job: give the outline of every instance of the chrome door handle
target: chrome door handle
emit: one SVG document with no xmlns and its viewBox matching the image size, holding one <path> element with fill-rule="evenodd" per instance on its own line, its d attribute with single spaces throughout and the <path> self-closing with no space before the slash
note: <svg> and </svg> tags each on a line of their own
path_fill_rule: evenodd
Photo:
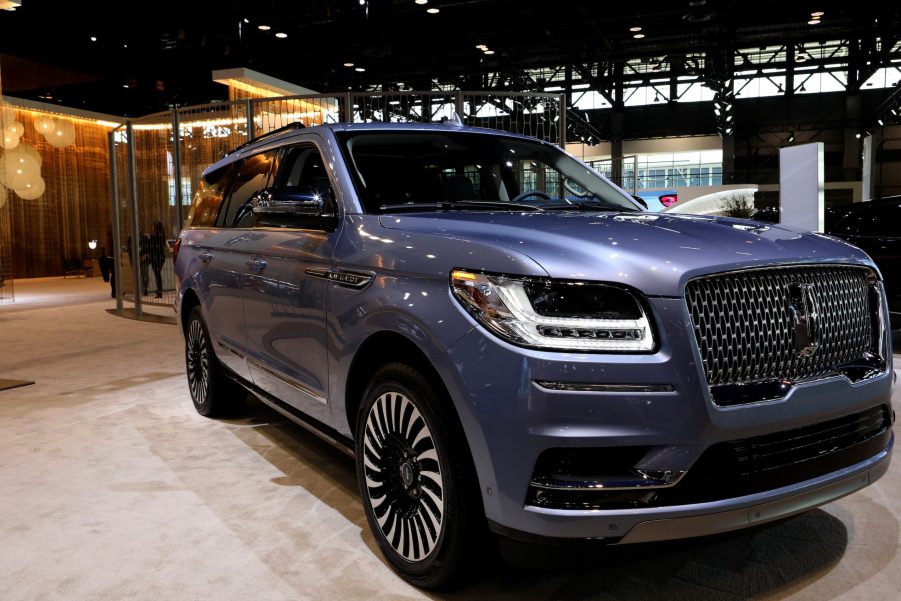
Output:
<svg viewBox="0 0 901 601">
<path fill-rule="evenodd" d="M 267 266 L 267 262 L 265 260 L 256 258 L 246 260 L 246 265 L 251 268 L 252 272 L 259 273 Z"/>
<path fill-rule="evenodd" d="M 213 259 L 214 255 L 210 253 L 204 252 L 203 252 L 198 255 L 200 259 L 203 263 L 208 263 Z"/>
</svg>

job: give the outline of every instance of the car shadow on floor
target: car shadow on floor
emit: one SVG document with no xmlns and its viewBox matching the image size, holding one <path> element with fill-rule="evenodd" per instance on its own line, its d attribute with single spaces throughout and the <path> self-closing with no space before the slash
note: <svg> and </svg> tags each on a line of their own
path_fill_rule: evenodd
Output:
<svg viewBox="0 0 901 601">
<path fill-rule="evenodd" d="M 595 601 L 674 601 L 678 600 L 731 601 L 759 598 L 815 580 L 841 560 L 848 544 L 848 533 L 844 523 L 826 511 L 817 509 L 786 520 L 735 533 L 690 540 L 616 547 L 596 543 L 547 547 L 490 540 L 482 561 L 467 585 L 451 591 L 425 593 L 434 599 L 490 599 L 494 600 L 547 599 L 589 599 Z M 361 527 L 362 541 L 374 554 L 379 554 L 359 502 L 353 459 L 256 401 L 249 400 L 246 411 L 239 417 L 223 421 L 234 426 L 253 426 L 254 435 L 262 435 L 268 444 L 261 446 L 258 441 L 251 446 L 285 475 L 272 480 L 284 486 L 300 486 L 342 514 L 345 519 Z M 250 436 L 248 428 L 233 428 L 237 437 Z"/>
</svg>

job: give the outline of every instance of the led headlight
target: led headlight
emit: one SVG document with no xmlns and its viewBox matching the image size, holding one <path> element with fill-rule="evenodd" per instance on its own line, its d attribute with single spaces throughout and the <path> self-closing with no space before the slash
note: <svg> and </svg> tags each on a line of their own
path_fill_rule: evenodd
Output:
<svg viewBox="0 0 901 601">
<path fill-rule="evenodd" d="M 572 351 L 622 351 L 643 352 L 652 350 L 654 346 L 653 334 L 645 312 L 636 298 L 627 289 L 602 284 L 560 281 L 532 278 L 519 279 L 459 270 L 451 272 L 451 284 L 454 295 L 477 320 L 494 333 L 507 341 L 523 346 Z"/>
</svg>

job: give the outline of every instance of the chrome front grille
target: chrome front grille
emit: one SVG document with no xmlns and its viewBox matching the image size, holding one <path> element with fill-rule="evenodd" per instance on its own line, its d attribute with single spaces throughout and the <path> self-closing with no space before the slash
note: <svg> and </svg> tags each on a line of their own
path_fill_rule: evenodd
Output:
<svg viewBox="0 0 901 601">
<path fill-rule="evenodd" d="M 708 383 L 711 387 L 769 381 L 803 381 L 835 373 L 838 367 L 870 356 L 875 350 L 874 328 L 878 326 L 878 303 L 873 303 L 869 279 L 871 271 L 862 267 L 834 265 L 767 268 L 726 273 L 690 280 L 686 287 L 686 300 Z M 816 341 L 815 348 L 808 344 L 806 325 L 799 334 L 795 319 L 800 310 L 804 312 Z M 801 288 L 805 294 L 804 309 L 797 310 Z"/>
</svg>

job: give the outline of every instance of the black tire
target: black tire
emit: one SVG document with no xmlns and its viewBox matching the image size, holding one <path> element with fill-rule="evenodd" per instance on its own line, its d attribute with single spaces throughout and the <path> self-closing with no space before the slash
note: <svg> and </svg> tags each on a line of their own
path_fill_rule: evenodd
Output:
<svg viewBox="0 0 901 601">
<path fill-rule="evenodd" d="M 365 513 L 374 536 L 383 554 L 398 574 L 417 587 L 432 589 L 449 586 L 469 569 L 467 560 L 477 554 L 473 547 L 484 530 L 484 519 L 470 457 L 456 416 L 449 404 L 416 369 L 404 364 L 394 363 L 385 366 L 374 375 L 365 393 L 358 413 L 355 441 L 357 476 Z"/>
<path fill-rule="evenodd" d="M 199 414 L 208 417 L 227 415 L 235 411 L 246 397 L 246 393 L 242 387 L 226 376 L 214 353 L 212 341 L 199 306 L 195 306 L 189 314 L 185 332 L 185 362 L 189 389 L 194 406 Z"/>
</svg>

